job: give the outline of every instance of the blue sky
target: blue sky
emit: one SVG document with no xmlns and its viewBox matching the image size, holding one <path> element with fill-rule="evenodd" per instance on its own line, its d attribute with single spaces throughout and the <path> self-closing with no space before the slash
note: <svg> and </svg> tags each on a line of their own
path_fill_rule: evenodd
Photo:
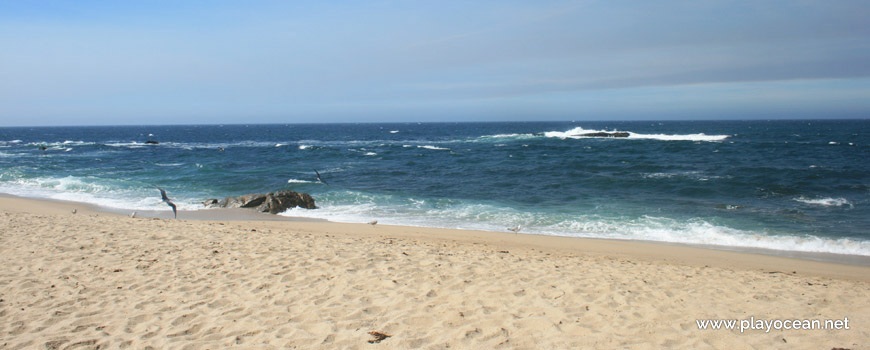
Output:
<svg viewBox="0 0 870 350">
<path fill-rule="evenodd" d="M 869 118 L 870 108 L 870 2 L 864 1 L 457 1 L 439 1 L 0 1 L 0 126 L 47 125 L 344 122 L 538 120 Z"/>
</svg>

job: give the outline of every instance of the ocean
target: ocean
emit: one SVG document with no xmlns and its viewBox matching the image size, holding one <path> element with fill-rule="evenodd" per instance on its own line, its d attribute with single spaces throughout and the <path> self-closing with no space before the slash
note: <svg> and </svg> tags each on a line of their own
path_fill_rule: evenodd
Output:
<svg viewBox="0 0 870 350">
<path fill-rule="evenodd" d="M 115 210 L 167 210 L 154 186 L 163 187 L 182 210 L 206 210 L 200 202 L 210 198 L 285 190 L 310 193 L 320 209 L 292 209 L 280 215 L 325 219 L 340 222 L 366 222 L 374 220 L 387 224 L 502 231 L 521 224 L 521 234 L 532 234 L 653 241 L 732 248 L 758 248 L 870 256 L 870 120 L 797 121 L 681 121 L 323 124 L 57 127 L 0 128 L 0 192 L 17 196 L 84 202 Z M 628 133 L 628 137 L 613 138 L 576 136 L 600 131 Z M 320 172 L 328 185 L 317 181 L 315 168 Z"/>
</svg>

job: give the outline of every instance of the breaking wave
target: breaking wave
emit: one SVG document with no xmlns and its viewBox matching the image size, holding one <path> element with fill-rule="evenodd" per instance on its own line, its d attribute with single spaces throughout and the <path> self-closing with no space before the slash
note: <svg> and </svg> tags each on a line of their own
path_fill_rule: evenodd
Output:
<svg viewBox="0 0 870 350">
<path fill-rule="evenodd" d="M 407 198 L 350 191 L 339 193 L 328 193 L 318 204 L 319 210 L 291 209 L 280 215 L 324 219 L 337 222 L 364 223 L 376 219 L 382 224 L 505 232 L 507 227 L 523 225 L 523 233 L 573 237 L 636 240 L 730 247 L 860 255 L 870 255 L 870 241 L 842 238 L 836 239 L 807 235 L 774 234 L 744 230 L 712 223 L 700 218 L 684 220 L 647 215 L 632 217 L 582 214 L 578 215 L 560 214 L 541 211 L 520 210 L 492 203 L 473 203 L 455 200 Z"/>
<path fill-rule="evenodd" d="M 814 205 L 829 207 L 840 207 L 844 206 L 853 207 L 855 206 L 850 202 L 844 198 L 832 198 L 828 197 L 824 198 L 810 199 L 802 196 L 794 199 L 795 201 L 807 204 Z"/>
<path fill-rule="evenodd" d="M 668 141 L 701 141 L 712 142 L 725 140 L 730 135 L 707 135 L 703 133 L 689 134 L 643 134 L 626 131 L 621 131 L 613 130 L 609 131 L 603 130 L 586 130 L 581 127 L 577 127 L 566 131 L 552 131 L 544 132 L 543 135 L 547 137 L 565 139 L 579 139 L 592 137 L 596 136 L 582 136 L 585 134 L 608 133 L 626 133 L 629 135 L 624 139 L 642 139 Z"/>
</svg>

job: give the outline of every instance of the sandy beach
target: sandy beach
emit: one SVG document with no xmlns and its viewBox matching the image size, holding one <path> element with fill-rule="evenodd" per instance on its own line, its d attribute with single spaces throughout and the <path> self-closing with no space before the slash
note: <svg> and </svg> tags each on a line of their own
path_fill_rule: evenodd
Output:
<svg viewBox="0 0 870 350">
<path fill-rule="evenodd" d="M 233 348 L 442 349 L 694 348 L 737 349 L 870 349 L 870 267 L 669 245 L 395 226 L 295 221 L 246 221 L 145 218 L 95 211 L 86 205 L 0 197 L 0 253 L 4 260 L 0 276 L 0 349 L 212 349 Z M 848 329 L 699 329 L 699 322 L 712 319 L 787 324 L 795 320 L 848 322 Z"/>
</svg>

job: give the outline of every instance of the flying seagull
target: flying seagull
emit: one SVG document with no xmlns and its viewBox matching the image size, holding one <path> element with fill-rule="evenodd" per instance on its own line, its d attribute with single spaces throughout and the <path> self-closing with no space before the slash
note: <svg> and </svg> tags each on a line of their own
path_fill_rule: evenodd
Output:
<svg viewBox="0 0 870 350">
<path fill-rule="evenodd" d="M 316 172 L 317 177 L 320 182 L 325 184 L 328 185 L 328 183 L 322 179 L 321 174 L 315 169 L 314 168 L 315 174 Z"/>
<path fill-rule="evenodd" d="M 520 225 L 515 226 L 517 227 L 512 227 L 506 229 L 515 233 L 518 233 L 522 228 L 522 226 Z"/>
<path fill-rule="evenodd" d="M 162 189 L 158 187 L 156 188 L 161 191 L 162 201 L 164 202 L 172 208 L 174 215 L 175 218 L 177 218 L 177 213 L 176 206 L 168 197 L 165 191 L 165 190 Z"/>
</svg>

